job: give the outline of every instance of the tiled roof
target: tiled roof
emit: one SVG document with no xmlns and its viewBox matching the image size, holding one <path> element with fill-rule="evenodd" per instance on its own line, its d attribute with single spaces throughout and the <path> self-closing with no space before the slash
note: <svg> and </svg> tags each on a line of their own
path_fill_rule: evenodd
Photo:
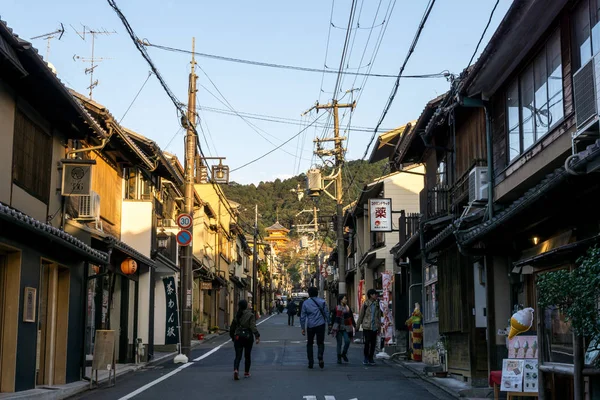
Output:
<svg viewBox="0 0 600 400">
<path fill-rule="evenodd" d="M 448 226 L 438 233 L 438 234 L 425 244 L 425 252 L 429 252 L 439 245 L 453 234 L 455 228 L 453 224 L 449 224 Z"/>
<path fill-rule="evenodd" d="M 4 204 L 0 204 L 0 218 L 29 230 L 36 232 L 58 242 L 87 257 L 88 260 L 104 264 L 108 263 L 109 257 L 107 253 L 100 251 L 94 249 L 78 239 L 61 230 L 50 225 L 39 221 Z"/>
<path fill-rule="evenodd" d="M 112 236 L 108 236 L 104 239 L 108 244 L 113 246 L 117 249 L 130 256 L 136 260 L 150 267 L 156 268 L 156 262 L 153 260 L 147 257 L 132 247 L 125 243 L 119 240 Z"/>
<path fill-rule="evenodd" d="M 282 225 L 277 221 L 276 223 L 265 229 L 268 231 L 272 231 L 281 230 L 289 232 L 289 230 Z"/>
</svg>

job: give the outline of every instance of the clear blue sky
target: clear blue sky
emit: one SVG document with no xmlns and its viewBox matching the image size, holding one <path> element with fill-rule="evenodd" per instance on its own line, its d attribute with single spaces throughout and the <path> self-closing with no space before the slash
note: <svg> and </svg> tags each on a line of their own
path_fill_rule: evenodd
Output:
<svg viewBox="0 0 600 400">
<path fill-rule="evenodd" d="M 324 64 L 332 4 L 331 0 L 279 1 L 232 1 L 116 0 L 138 35 L 156 44 L 187 49 L 191 48 L 191 38 L 195 35 L 197 52 L 282 64 L 321 68 Z M 112 58 L 99 63 L 95 76 L 101 84 L 94 90 L 94 99 L 108 107 L 117 118 L 121 117 L 146 79 L 149 69 L 111 8 L 105 0 L 29 0 L 3 0 L 0 17 L 24 39 L 53 31 L 62 23 L 68 28 L 61 41 L 52 40 L 49 59 L 65 84 L 82 93 L 87 93 L 89 78 L 83 70 L 90 65 L 72 59 L 74 55 L 90 57 L 91 40 L 84 42 L 70 26 L 80 29 L 82 23 L 94 29 L 116 30 L 118 34 L 96 39 L 96 57 Z M 335 75 L 326 75 L 321 93 L 322 74 L 268 68 L 200 58 L 198 62 L 237 111 L 296 119 L 320 97 L 322 104 L 332 97 Z M 405 74 L 437 73 L 443 70 L 459 73 L 467 65 L 496 0 L 437 0 Z M 200 139 L 206 155 L 227 157 L 226 163 L 233 169 L 276 147 L 255 132 L 238 117 L 205 111 L 200 114 L 209 145 Z M 179 131 L 167 149 L 183 158 L 183 136 L 175 110 L 156 79 L 152 77 L 123 121 L 124 125 L 154 140 L 164 148 Z M 397 1 L 372 69 L 373 73 L 397 74 L 427 4 L 427 0 L 409 1 Z M 322 134 L 323 130 L 310 128 L 306 133 L 283 147 L 288 153 L 278 150 L 260 161 L 233 173 L 232 180 L 244 183 L 286 178 L 311 167 L 314 136 Z M 428 100 L 446 91 L 450 84 L 444 79 L 402 79 L 396 99 L 381 128 L 392 128 L 417 118 Z M 352 126 L 374 127 L 378 121 L 395 80 L 371 77 L 362 88 L 357 108 L 352 117 Z M 189 56 L 150 48 L 149 52 L 170 87 L 181 101 L 187 101 Z M 300 131 L 298 126 L 249 120 L 268 133 L 261 134 L 277 145 Z M 331 68 L 338 68 L 346 30 L 332 28 L 326 65 Z M 349 61 L 350 70 L 357 68 L 371 29 L 354 29 L 356 33 Z M 361 158 L 371 132 L 351 132 L 348 144 L 348 159 Z M 372 27 L 379 0 L 358 0 L 360 28 Z M 333 24 L 346 27 L 351 0 L 334 0 Z M 479 53 L 513 1 L 501 0 Z M 200 85 L 197 102 L 203 106 L 226 109 Z M 374 28 L 365 59 L 369 59 L 382 26 Z M 217 92 L 204 74 L 199 70 L 199 83 L 218 96 Z M 375 25 L 381 24 L 390 0 L 383 0 Z M 32 41 L 43 56 L 46 52 L 46 41 L 39 39 Z M 352 88 L 354 79 L 346 76 L 340 88 L 345 91 Z M 302 152 L 299 166 L 295 155 Z M 367 71 L 365 60 L 359 71 Z M 360 77 L 354 87 L 361 87 Z"/>
</svg>

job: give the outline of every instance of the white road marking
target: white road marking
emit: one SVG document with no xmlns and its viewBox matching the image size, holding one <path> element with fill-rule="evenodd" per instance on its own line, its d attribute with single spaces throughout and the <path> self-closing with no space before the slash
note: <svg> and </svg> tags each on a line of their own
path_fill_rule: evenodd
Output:
<svg viewBox="0 0 600 400">
<path fill-rule="evenodd" d="M 317 397 L 312 395 L 307 395 L 302 397 L 304 398 L 302 399 L 311 400 L 317 400 Z"/>
<path fill-rule="evenodd" d="M 139 388 L 135 391 L 127 395 L 120 398 L 119 400 L 128 400 L 152 387 L 157 384 L 167 379 L 193 364 L 191 361 L 186 364 L 184 364 L 171 372 Z"/>
<path fill-rule="evenodd" d="M 326 395 L 325 396 L 325 400 L 336 400 L 335 397 L 336 396 Z"/>
<path fill-rule="evenodd" d="M 196 362 L 208 357 L 217 351 L 223 346 L 231 341 L 231 338 L 225 342 L 199 357 L 195 359 L 191 362 L 184 364 L 167 374 L 153 381 L 122 397 L 118 400 L 127 400 L 132 398 L 161 382 L 169 378 L 184 369 L 191 366 Z M 273 316 L 268 317 L 257 324 L 257 326 L 265 322 Z"/>
<path fill-rule="evenodd" d="M 268 341 L 261 341 L 261 343 L 278 343 L 281 341 L 277 340 L 272 340 Z"/>
</svg>

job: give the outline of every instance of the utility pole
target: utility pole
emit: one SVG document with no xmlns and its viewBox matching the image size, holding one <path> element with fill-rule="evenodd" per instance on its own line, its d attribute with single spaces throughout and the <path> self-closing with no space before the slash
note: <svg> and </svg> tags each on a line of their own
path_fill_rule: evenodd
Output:
<svg viewBox="0 0 600 400">
<path fill-rule="evenodd" d="M 187 122 L 187 130 L 185 138 L 185 202 L 184 211 L 193 217 L 194 207 L 194 171 L 196 156 L 196 137 L 194 128 L 196 123 L 196 89 L 195 60 L 194 56 L 195 46 L 195 38 L 192 38 L 192 50 L 191 71 L 189 77 Z M 181 343 L 181 350 L 189 359 L 191 348 L 192 320 L 192 303 L 193 275 L 192 269 L 193 245 L 183 247 L 181 251 L 180 264 L 182 285 L 181 283 L 182 292 L 181 296 L 182 312 L 181 318 L 182 322 Z M 193 225 L 188 229 L 193 238 Z"/>
<path fill-rule="evenodd" d="M 255 220 L 254 225 L 253 248 L 253 277 L 252 281 L 253 287 L 252 289 L 253 307 L 255 314 L 258 309 L 257 308 L 257 276 L 258 260 L 257 262 L 258 254 L 258 246 L 257 242 L 258 230 L 258 205 L 255 205 Z"/>
<path fill-rule="evenodd" d="M 335 197 L 326 191 L 327 185 L 323 191 L 331 197 L 335 199 L 337 206 L 336 210 L 337 220 L 337 244 L 338 260 L 339 282 L 339 294 L 346 294 L 345 269 L 345 264 L 346 260 L 343 233 L 343 193 L 342 170 L 344 162 L 344 156 L 345 150 L 342 146 L 343 141 L 347 138 L 340 136 L 339 129 L 339 117 L 338 112 L 339 108 L 349 108 L 354 109 L 356 105 L 356 101 L 350 104 L 341 104 L 334 100 L 332 102 L 324 105 L 317 104 L 303 114 L 305 114 L 313 109 L 319 110 L 322 109 L 332 109 L 334 122 L 334 137 L 321 139 L 318 138 L 314 140 L 317 145 L 316 155 L 321 156 L 334 156 L 336 172 L 330 179 L 335 180 Z M 325 142 L 334 142 L 334 150 L 322 149 L 321 144 Z"/>
</svg>

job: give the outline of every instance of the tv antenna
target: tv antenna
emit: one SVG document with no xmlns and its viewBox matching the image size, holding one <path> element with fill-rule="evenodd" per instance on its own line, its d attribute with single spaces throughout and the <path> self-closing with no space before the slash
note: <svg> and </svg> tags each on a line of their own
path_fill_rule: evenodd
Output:
<svg viewBox="0 0 600 400">
<path fill-rule="evenodd" d="M 50 44 L 51 40 L 57 37 L 58 35 L 58 40 L 61 40 L 62 37 L 65 32 L 64 26 L 61 22 L 60 24 L 60 28 L 59 28 L 53 32 L 48 33 L 41 35 L 36 36 L 31 38 L 31 40 L 38 39 L 42 39 L 40 38 L 46 39 L 47 43 L 46 54 L 45 58 L 46 62 L 49 62 Z"/>
<path fill-rule="evenodd" d="M 72 56 L 74 61 L 81 61 L 85 63 L 90 63 L 90 67 L 85 69 L 85 74 L 90 76 L 90 86 L 86 89 L 89 89 L 89 98 L 92 99 L 93 89 L 98 85 L 99 81 L 94 79 L 94 71 L 98 65 L 95 63 L 111 59 L 113 58 L 99 57 L 95 57 L 95 42 L 96 36 L 103 35 L 109 36 L 118 32 L 114 31 L 109 31 L 104 28 L 98 30 L 94 30 L 82 24 L 83 30 L 78 32 L 72 25 L 70 25 L 82 40 L 86 41 L 86 36 L 91 36 L 92 40 L 91 51 L 91 57 L 84 57 L 76 55 Z"/>
</svg>

